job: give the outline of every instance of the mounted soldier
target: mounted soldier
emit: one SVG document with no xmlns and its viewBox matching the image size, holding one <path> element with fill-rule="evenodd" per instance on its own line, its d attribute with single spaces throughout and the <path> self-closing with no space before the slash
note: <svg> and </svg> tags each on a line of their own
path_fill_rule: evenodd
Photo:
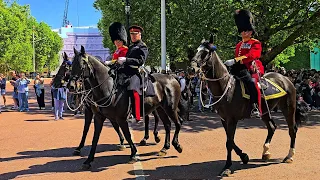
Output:
<svg viewBox="0 0 320 180">
<path fill-rule="evenodd" d="M 256 33 L 254 26 L 254 21 L 251 12 L 244 10 L 237 10 L 234 16 L 237 27 L 240 34 L 241 32 L 242 40 L 236 45 L 235 54 L 235 58 L 227 61 L 224 63 L 228 66 L 232 66 L 234 65 L 237 67 L 232 67 L 234 74 L 239 76 L 246 84 L 249 90 L 250 94 L 250 99 L 252 106 L 251 117 L 255 117 L 260 118 L 261 116 L 261 94 L 260 90 L 258 86 L 259 77 L 261 77 L 264 73 L 264 68 L 261 61 L 259 59 L 261 56 L 262 46 L 261 48 L 261 43 L 259 40 L 252 38 Z"/>
<path fill-rule="evenodd" d="M 123 64 L 121 68 L 119 69 L 119 73 L 123 73 L 124 74 L 128 77 L 130 78 L 130 83 L 128 89 L 130 91 L 132 91 L 131 97 L 132 107 L 132 111 L 136 120 L 136 122 L 141 122 L 140 111 L 140 95 L 142 95 L 141 86 L 142 81 L 139 73 L 139 69 L 145 62 L 147 58 L 148 54 L 148 49 L 146 45 L 141 39 L 141 33 L 143 32 L 143 28 L 139 26 L 135 25 L 134 25 L 129 28 L 129 29 L 131 40 L 133 44 L 129 47 L 126 57 L 120 57 L 118 58 L 118 62 L 119 64 Z"/>
</svg>

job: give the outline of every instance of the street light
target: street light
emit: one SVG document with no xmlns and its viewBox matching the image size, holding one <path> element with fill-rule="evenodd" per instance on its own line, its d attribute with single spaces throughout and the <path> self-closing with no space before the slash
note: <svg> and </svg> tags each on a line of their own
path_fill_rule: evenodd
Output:
<svg viewBox="0 0 320 180">
<path fill-rule="evenodd" d="M 43 38 L 36 40 L 35 39 L 34 34 L 35 36 L 34 31 L 34 25 L 33 28 L 33 73 L 35 74 L 36 73 L 35 68 L 35 42 L 41 41 L 42 40 L 47 38 Z"/>
<path fill-rule="evenodd" d="M 130 13 L 130 9 L 129 0 L 126 0 L 125 12 L 126 14 L 126 21 L 127 35 L 128 35 L 127 38 L 127 44 L 129 47 L 130 42 L 129 29 L 129 23 Z"/>
</svg>

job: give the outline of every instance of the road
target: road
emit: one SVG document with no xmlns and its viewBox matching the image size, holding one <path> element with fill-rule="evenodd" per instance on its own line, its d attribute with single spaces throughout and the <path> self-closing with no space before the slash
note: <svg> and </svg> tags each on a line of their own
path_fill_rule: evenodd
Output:
<svg viewBox="0 0 320 180">
<path fill-rule="evenodd" d="M 83 127 L 83 116 L 75 117 L 69 112 L 65 112 L 65 120 L 55 121 L 51 110 L 50 94 L 48 83 L 50 79 L 46 79 L 46 110 L 38 110 L 32 86 L 30 86 L 30 112 L 21 112 L 11 111 L 0 113 L 0 179 L 69 179 L 164 179 L 220 179 L 218 175 L 224 165 L 226 157 L 225 141 L 226 137 L 219 118 L 215 113 L 208 112 L 202 113 L 191 113 L 192 121 L 184 123 L 179 138 L 180 143 L 183 147 L 183 153 L 178 153 L 172 146 L 166 157 L 157 157 L 157 152 L 163 147 L 164 129 L 160 122 L 160 130 L 161 142 L 157 145 L 151 135 L 147 146 L 138 146 L 144 134 L 144 127 L 140 124 L 131 124 L 134 141 L 137 145 L 138 153 L 141 161 L 134 164 L 128 164 L 130 149 L 128 148 L 123 151 L 118 151 L 117 145 L 119 142 L 118 137 L 108 120 L 104 124 L 92 169 L 88 171 L 79 170 L 89 152 L 93 134 L 93 126 L 90 127 L 86 143 L 81 156 L 72 156 L 73 151 L 80 141 Z M 239 122 L 235 140 L 241 149 L 250 156 L 250 162 L 246 165 L 241 164 L 238 156 L 234 152 L 232 159 L 234 160 L 232 168 L 235 172 L 229 177 L 223 179 L 319 179 L 320 161 L 320 121 L 320 112 L 311 112 L 309 121 L 298 129 L 296 144 L 296 153 L 293 164 L 280 163 L 288 153 L 290 140 L 286 123 L 280 113 L 273 114 L 276 120 L 278 127 L 273 138 L 270 148 L 272 159 L 267 162 L 261 160 L 262 147 L 268 131 L 261 120 L 252 119 Z M 12 104 L 12 100 L 9 96 L 12 92 L 12 87 L 8 84 L 8 105 Z"/>
</svg>

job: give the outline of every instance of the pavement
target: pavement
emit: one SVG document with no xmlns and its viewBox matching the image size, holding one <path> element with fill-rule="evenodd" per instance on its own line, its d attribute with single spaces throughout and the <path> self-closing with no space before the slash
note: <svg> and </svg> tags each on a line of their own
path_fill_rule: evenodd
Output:
<svg viewBox="0 0 320 180">
<path fill-rule="evenodd" d="M 30 112 L 20 112 L 8 110 L 0 114 L 0 179 L 43 179 L 47 180 L 56 179 L 102 179 L 106 180 L 121 179 L 220 179 L 219 174 L 225 163 L 226 157 L 226 150 L 225 146 L 226 140 L 225 132 L 217 114 L 209 111 L 202 113 L 192 112 L 190 117 L 193 121 L 185 122 L 179 136 L 179 141 L 183 148 L 183 153 L 178 153 L 172 146 L 165 157 L 156 156 L 163 146 L 165 133 L 161 121 L 159 128 L 161 142 L 157 144 L 152 137 L 153 122 L 151 117 L 150 136 L 147 146 L 138 145 L 144 134 L 143 124 L 131 124 L 131 131 L 138 150 L 140 161 L 134 164 L 129 164 L 130 147 L 122 151 L 118 151 L 119 138 L 108 120 L 105 121 L 91 170 L 82 172 L 80 168 L 89 153 L 94 130 L 93 123 L 90 128 L 86 142 L 80 156 L 73 156 L 72 152 L 78 145 L 81 139 L 84 121 L 83 115 L 76 117 L 66 109 L 65 120 L 54 121 L 54 117 L 51 111 L 51 99 L 49 85 L 50 79 L 46 79 L 46 110 L 38 110 L 33 88 L 30 84 Z M 242 164 L 239 157 L 233 152 L 233 163 L 231 176 L 223 179 L 284 179 L 319 179 L 320 161 L 320 151 L 319 147 L 320 141 L 320 112 L 310 112 L 309 121 L 304 123 L 297 133 L 296 146 L 296 153 L 293 163 L 289 164 L 281 163 L 282 159 L 288 154 L 290 141 L 287 125 L 281 113 L 273 113 L 278 128 L 275 133 L 270 148 L 272 155 L 271 160 L 267 162 L 261 160 L 263 145 L 268 131 L 261 120 L 251 119 L 239 122 L 235 138 L 237 145 L 251 158 L 247 165 Z M 8 85 L 7 108 L 13 104 L 11 97 L 12 87 Z M 171 139 L 173 136 L 174 124 L 172 124 Z"/>
</svg>

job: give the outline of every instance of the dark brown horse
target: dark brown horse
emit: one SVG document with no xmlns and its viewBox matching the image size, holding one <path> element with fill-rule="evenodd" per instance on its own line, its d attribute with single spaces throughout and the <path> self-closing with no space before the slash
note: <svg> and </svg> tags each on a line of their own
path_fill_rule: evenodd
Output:
<svg viewBox="0 0 320 180">
<path fill-rule="evenodd" d="M 131 149 L 130 162 L 134 162 L 137 161 L 136 155 L 137 151 L 135 146 L 131 138 L 127 120 L 130 111 L 129 96 L 129 92 L 127 92 L 126 87 L 118 88 L 112 77 L 110 77 L 108 73 L 109 69 L 94 57 L 85 53 L 84 47 L 82 47 L 80 52 L 74 49 L 74 54 L 70 79 L 68 85 L 69 90 L 75 89 L 75 83 L 80 77 L 83 82 L 87 82 L 91 87 L 85 87 L 85 91 L 88 93 L 92 93 L 92 98 L 86 100 L 91 103 L 91 109 L 94 114 L 94 125 L 95 127 L 91 150 L 87 160 L 83 163 L 83 169 L 87 169 L 91 167 L 91 162 L 93 161 L 96 148 L 104 121 L 107 117 L 110 121 L 118 123 Z M 178 140 L 178 135 L 181 128 L 181 124 L 178 117 L 178 107 L 181 95 L 179 83 L 172 77 L 168 75 L 158 74 L 153 74 L 154 79 L 156 80 L 153 84 L 155 88 L 156 95 L 153 97 L 145 97 L 145 115 L 149 114 L 153 111 L 157 110 L 166 130 L 166 137 L 164 146 L 160 152 L 166 152 L 170 147 L 170 131 L 171 125 L 170 118 L 175 124 L 176 130 L 173 139 L 172 144 L 178 152 L 182 153 L 182 148 Z"/>
<path fill-rule="evenodd" d="M 227 138 L 226 146 L 227 150 L 227 161 L 221 173 L 222 176 L 228 176 L 231 172 L 230 168 L 232 164 L 231 153 L 233 149 L 241 159 L 244 164 L 248 163 L 250 157 L 245 153 L 235 144 L 234 139 L 237 123 L 239 120 L 250 117 L 250 108 L 251 108 L 249 100 L 242 97 L 241 89 L 239 80 L 230 75 L 226 67 L 220 59 L 216 52 L 212 49 L 213 37 L 211 36 L 209 41 L 203 41 L 199 47 L 197 52 L 192 61 L 192 67 L 196 70 L 200 70 L 205 77 L 204 78 L 207 82 L 212 93 L 215 97 L 220 96 L 220 98 L 216 98 L 217 102 L 214 107 L 220 116 L 224 128 L 226 132 Z M 294 86 L 287 77 L 277 73 L 266 73 L 264 77 L 274 82 L 283 89 L 285 90 L 286 95 L 278 98 L 267 100 L 268 106 L 271 110 L 277 106 L 281 109 L 289 128 L 289 133 L 291 140 L 289 152 L 283 161 L 288 163 L 293 162 L 293 157 L 295 153 L 295 142 L 297 130 L 296 119 L 298 116 L 296 113 L 296 91 Z M 271 154 L 269 150 L 270 143 L 276 127 L 275 123 L 269 116 L 267 112 L 266 104 L 262 102 L 262 109 L 263 113 L 262 118 L 268 129 L 268 134 L 263 148 L 262 159 L 267 160 L 270 158 Z"/>
<path fill-rule="evenodd" d="M 79 146 L 74 150 L 73 155 L 77 156 L 81 154 L 81 149 L 84 147 L 87 135 L 88 132 L 92 121 L 93 115 L 93 113 L 91 109 L 91 104 L 84 101 L 84 97 L 82 93 L 77 93 L 78 92 L 84 92 L 82 91 L 86 89 L 82 87 L 85 86 L 89 89 L 90 89 L 90 85 L 86 80 L 82 83 L 78 81 L 76 83 L 75 89 L 76 93 L 72 93 L 74 97 L 71 99 L 76 101 L 74 109 L 70 108 L 70 110 L 77 112 L 83 105 L 84 107 L 84 112 L 85 116 L 84 127 L 81 140 Z M 54 79 L 55 84 L 61 83 L 61 79 L 65 81 L 69 80 L 70 69 L 71 69 L 69 65 L 65 62 L 69 59 L 66 53 L 64 53 L 63 56 L 64 61 L 63 62 L 59 68 L 59 69 Z M 124 138 L 121 132 L 118 124 L 113 121 L 110 121 L 113 127 L 119 136 L 120 142 L 118 146 L 119 150 L 123 150 L 127 147 L 124 144 Z M 158 129 L 159 117 L 158 113 L 155 111 L 151 113 L 154 115 L 155 120 L 155 124 L 153 132 L 155 141 L 157 143 L 161 142 L 160 141 L 160 137 L 158 133 Z M 140 145 L 146 145 L 149 138 L 149 117 L 148 114 L 145 118 L 145 135 L 143 139 L 141 140 Z M 161 154 L 165 155 L 163 152 Z M 91 97 L 91 93 L 89 96 Z"/>
</svg>

